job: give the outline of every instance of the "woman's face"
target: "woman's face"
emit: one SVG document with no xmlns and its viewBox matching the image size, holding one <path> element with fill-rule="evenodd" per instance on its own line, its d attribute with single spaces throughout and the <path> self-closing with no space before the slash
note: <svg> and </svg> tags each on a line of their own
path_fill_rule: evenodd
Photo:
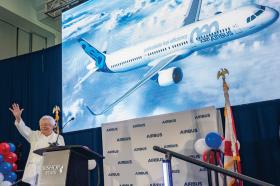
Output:
<svg viewBox="0 0 280 186">
<path fill-rule="evenodd" d="M 39 126 L 40 124 L 40 129 L 41 133 L 45 135 L 45 136 L 49 136 L 52 132 L 53 130 L 53 126 L 50 121 L 49 119 L 43 119 L 41 120 Z"/>
</svg>

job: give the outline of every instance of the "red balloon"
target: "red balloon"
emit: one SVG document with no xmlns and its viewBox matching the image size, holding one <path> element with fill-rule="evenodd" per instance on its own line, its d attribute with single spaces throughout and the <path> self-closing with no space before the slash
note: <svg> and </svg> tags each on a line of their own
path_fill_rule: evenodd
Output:
<svg viewBox="0 0 280 186">
<path fill-rule="evenodd" d="M 7 154 L 10 152 L 10 147 L 8 143 L 1 143 L 0 146 L 0 154 L 6 155 Z"/>
<path fill-rule="evenodd" d="M 214 159 L 215 160 L 214 156 L 214 152 L 210 151 L 209 163 L 214 164 L 215 163 Z"/>
<path fill-rule="evenodd" d="M 17 164 L 13 163 L 12 166 L 12 171 L 16 171 L 17 169 Z"/>
<path fill-rule="evenodd" d="M 17 160 L 17 155 L 15 153 L 11 152 L 7 154 L 4 156 L 4 161 L 5 161 L 12 164 L 16 162 Z"/>
<path fill-rule="evenodd" d="M 202 157 L 203 161 L 208 162 L 208 152 L 207 151 L 203 153 Z"/>
</svg>

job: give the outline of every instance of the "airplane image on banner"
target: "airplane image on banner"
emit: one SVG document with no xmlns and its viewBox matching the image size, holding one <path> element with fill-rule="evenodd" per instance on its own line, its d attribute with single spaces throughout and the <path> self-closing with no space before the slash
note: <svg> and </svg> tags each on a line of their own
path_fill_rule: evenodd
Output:
<svg viewBox="0 0 280 186">
<path fill-rule="evenodd" d="M 88 73 L 74 86 L 78 86 L 95 72 L 114 73 L 120 73 L 129 71 L 149 65 L 150 68 L 135 85 L 115 101 L 99 112 L 94 112 L 88 105 L 87 108 L 92 115 L 101 115 L 105 113 L 135 91 L 149 80 L 156 81 L 161 86 L 166 86 L 179 83 L 183 77 L 183 73 L 180 67 L 173 67 L 165 68 L 167 65 L 180 59 L 186 58 L 196 51 L 241 38 L 257 32 L 272 24 L 278 19 L 279 15 L 278 11 L 270 7 L 254 4 L 241 7 L 225 13 L 218 12 L 212 17 L 198 21 L 201 5 L 201 0 L 192 0 L 188 9 L 187 15 L 181 28 L 176 30 L 120 50 L 107 54 L 99 51 L 82 38 L 79 38 L 79 42 L 84 51 L 95 61 L 87 65 Z"/>
</svg>

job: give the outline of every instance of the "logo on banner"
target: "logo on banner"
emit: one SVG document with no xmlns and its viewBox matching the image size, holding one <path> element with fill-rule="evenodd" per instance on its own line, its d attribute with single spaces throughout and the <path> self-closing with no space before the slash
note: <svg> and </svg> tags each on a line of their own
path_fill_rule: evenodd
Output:
<svg viewBox="0 0 280 186">
<path fill-rule="evenodd" d="M 118 131 L 118 128 L 116 127 L 114 128 L 110 128 L 106 129 L 107 132 Z"/>
<path fill-rule="evenodd" d="M 170 120 L 166 120 L 162 121 L 162 124 L 171 124 L 176 123 L 176 119 L 168 119 Z"/>
<path fill-rule="evenodd" d="M 178 169 L 176 170 L 172 170 L 172 173 L 179 174 L 180 172 L 180 170 Z"/>
<path fill-rule="evenodd" d="M 189 157 L 196 159 L 200 159 L 200 155 L 196 154 L 197 155 L 189 155 Z"/>
<path fill-rule="evenodd" d="M 161 116 L 154 116 L 150 118 L 144 118 L 134 119 L 128 122 L 113 123 L 102 127 L 102 136 L 104 133 L 105 144 L 102 152 L 109 157 L 103 161 L 107 168 L 104 168 L 104 184 L 109 185 L 113 183 L 118 186 L 134 186 L 138 185 L 157 186 L 164 186 L 164 182 L 162 178 L 162 161 L 165 159 L 163 154 L 158 153 L 154 154 L 153 145 L 157 145 L 163 148 L 175 151 L 185 152 L 186 156 L 201 160 L 202 155 L 198 155 L 189 144 L 193 144 L 196 140 L 198 136 L 204 136 L 204 131 L 213 131 L 217 130 L 216 113 L 215 107 L 211 108 L 196 110 L 186 112 L 179 112 L 175 114 L 169 114 Z M 177 185 L 196 186 L 200 186 L 207 185 L 207 169 L 200 167 L 195 167 L 178 163 L 173 168 L 172 173 L 176 178 Z M 191 176 L 187 179 L 180 174 L 186 174 Z M 123 152 L 126 157 L 120 157 Z M 196 126 L 199 121 L 200 127 Z"/>
<path fill-rule="evenodd" d="M 192 128 L 194 129 L 188 129 L 182 130 L 181 129 L 180 134 L 184 134 L 197 133 L 198 131 L 198 129 L 196 128 Z"/>
<path fill-rule="evenodd" d="M 150 183 L 150 186 L 164 186 L 164 183 Z"/>
<path fill-rule="evenodd" d="M 113 173 L 109 173 L 108 176 L 111 176 L 116 177 L 120 176 L 120 173 L 118 172 L 111 172 Z"/>
<path fill-rule="evenodd" d="M 119 153 L 119 150 L 110 150 L 106 152 L 109 154 L 115 154 Z"/>
<path fill-rule="evenodd" d="M 133 128 L 138 128 L 145 127 L 147 125 L 144 123 L 140 124 L 137 124 L 133 125 Z"/>
<path fill-rule="evenodd" d="M 117 140 L 118 142 L 123 141 L 130 141 L 131 139 L 131 137 L 121 137 L 123 138 L 118 138 Z"/>
<path fill-rule="evenodd" d="M 200 168 L 199 171 L 207 171 L 207 169 L 205 168 Z"/>
<path fill-rule="evenodd" d="M 148 133 L 147 138 L 158 138 L 163 136 L 162 133 L 154 133 L 153 134 L 149 134 Z"/>
<path fill-rule="evenodd" d="M 149 158 L 148 160 L 148 164 L 149 163 L 162 162 L 163 158 Z"/>
<path fill-rule="evenodd" d="M 139 148 L 134 148 L 134 151 L 146 151 L 147 149 L 147 147 L 137 147 Z"/>
<path fill-rule="evenodd" d="M 178 147 L 178 144 L 167 144 L 169 145 L 164 145 L 164 148 L 173 148 Z"/>
<path fill-rule="evenodd" d="M 203 185 L 202 182 L 185 182 L 184 186 L 202 186 Z"/>
<path fill-rule="evenodd" d="M 206 113 L 208 114 L 204 114 L 195 116 L 195 119 L 199 119 L 208 118 L 210 117 L 210 113 Z"/>
<path fill-rule="evenodd" d="M 118 165 L 125 164 L 132 164 L 132 160 L 125 160 L 121 161 L 118 161 Z"/>
<path fill-rule="evenodd" d="M 135 174 L 136 176 L 149 175 L 148 171 L 137 171 Z"/>
</svg>

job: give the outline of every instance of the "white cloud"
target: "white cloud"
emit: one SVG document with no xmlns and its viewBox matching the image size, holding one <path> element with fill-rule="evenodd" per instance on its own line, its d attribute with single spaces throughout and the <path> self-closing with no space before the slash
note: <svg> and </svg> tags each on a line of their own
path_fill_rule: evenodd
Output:
<svg viewBox="0 0 280 186">
<path fill-rule="evenodd" d="M 71 118 L 72 117 L 77 117 L 78 114 L 83 114 L 83 110 L 82 106 L 84 105 L 84 99 L 82 98 L 80 98 L 73 101 L 74 102 L 69 101 L 68 103 L 72 103 L 68 105 L 64 105 L 63 111 L 66 117 L 67 116 L 68 116 L 67 120 Z"/>
<path fill-rule="evenodd" d="M 156 107 L 150 115 L 154 116 L 155 115 L 159 115 L 173 112 L 173 111 L 166 108 L 158 107 Z"/>
<path fill-rule="evenodd" d="M 259 41 L 254 41 L 252 48 L 252 50 L 257 50 L 261 48 L 261 42 Z"/>
<path fill-rule="evenodd" d="M 246 44 L 239 40 L 235 40 L 226 44 L 220 49 L 219 56 L 221 59 L 226 60 L 230 58 L 231 58 L 232 55 L 235 55 L 239 53 L 243 52 L 246 46 L 244 45 Z"/>
</svg>

